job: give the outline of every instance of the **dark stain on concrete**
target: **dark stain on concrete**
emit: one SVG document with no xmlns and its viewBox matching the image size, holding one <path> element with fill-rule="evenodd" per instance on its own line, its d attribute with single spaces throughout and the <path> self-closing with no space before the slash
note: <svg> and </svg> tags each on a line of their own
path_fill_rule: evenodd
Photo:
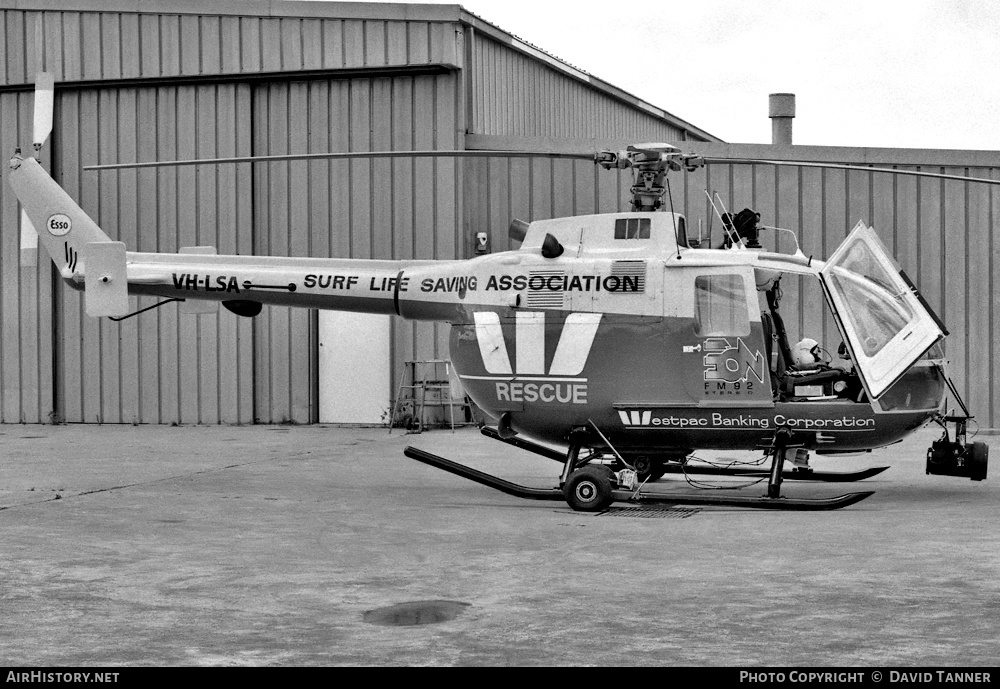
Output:
<svg viewBox="0 0 1000 689">
<path fill-rule="evenodd" d="M 386 626 L 413 626 L 433 624 L 450 621 L 458 617 L 471 604 L 457 601 L 438 600 L 406 602 L 365 612 L 363 618 L 365 622 Z"/>
</svg>

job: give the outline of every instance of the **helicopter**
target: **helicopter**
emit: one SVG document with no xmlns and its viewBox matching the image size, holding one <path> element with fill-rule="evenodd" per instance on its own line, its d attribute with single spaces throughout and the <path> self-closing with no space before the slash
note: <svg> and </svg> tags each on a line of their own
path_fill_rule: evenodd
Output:
<svg viewBox="0 0 1000 689">
<path fill-rule="evenodd" d="M 669 201 L 668 174 L 693 171 L 711 162 L 811 165 L 800 162 L 705 157 L 686 153 L 671 144 L 654 142 L 595 152 L 395 151 L 308 154 L 102 165 L 90 169 L 313 159 L 454 156 L 538 156 L 587 160 L 606 170 L 632 170 L 632 211 L 510 223 L 509 234 L 520 248 L 461 260 L 379 260 L 222 255 L 201 247 L 174 253 L 132 252 L 104 232 L 33 157 L 14 152 L 7 180 L 67 286 L 84 291 L 87 315 L 121 319 L 129 315 L 129 294 L 164 299 L 146 310 L 175 301 L 214 300 L 238 316 L 252 318 L 268 305 L 351 311 L 450 324 L 450 358 L 468 396 L 496 425 L 483 425 L 483 434 L 562 464 L 556 488 L 525 487 L 410 446 L 405 455 L 520 498 L 565 501 L 576 511 L 603 511 L 616 500 L 807 510 L 839 509 L 869 497 L 869 490 L 827 498 L 793 499 L 780 492 L 785 478 L 852 482 L 881 472 L 815 472 L 808 464 L 809 452 L 836 455 L 891 445 L 932 421 L 944 426 L 944 435 L 927 450 L 927 473 L 985 479 L 989 446 L 967 440 L 968 411 L 948 375 L 941 342 L 949 333 L 870 227 L 861 221 L 825 262 L 803 254 L 796 241 L 793 252 L 769 251 L 759 240 L 767 227 L 750 208 L 734 214 L 709 197 L 724 230 L 721 243 L 694 232 Z M 814 282 L 822 291 L 842 339 L 840 368 L 823 361 L 818 343 L 792 350 L 780 312 L 781 280 L 787 276 Z M 664 474 L 698 472 L 766 478 L 766 495 L 677 495 L 652 490 Z M 761 450 L 771 463 L 768 470 L 695 467 L 689 460 L 696 450 Z M 37 155 L 51 131 L 52 81 L 38 78 L 33 144 Z M 948 392 L 958 400 L 962 413 L 944 413 Z M 950 175 L 892 170 L 898 174 L 956 178 Z"/>
</svg>

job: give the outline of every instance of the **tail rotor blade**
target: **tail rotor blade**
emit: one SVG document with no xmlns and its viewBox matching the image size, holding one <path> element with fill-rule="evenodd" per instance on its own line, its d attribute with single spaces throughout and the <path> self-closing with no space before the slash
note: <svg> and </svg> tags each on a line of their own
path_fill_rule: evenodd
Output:
<svg viewBox="0 0 1000 689">
<path fill-rule="evenodd" d="M 54 75 L 49 72 L 41 72 L 36 77 L 36 86 L 34 104 L 33 144 L 36 152 L 43 146 L 51 132 L 53 123 L 54 93 Z"/>
<path fill-rule="evenodd" d="M 21 233 L 20 245 L 21 249 L 20 256 L 20 266 L 25 267 L 33 267 L 37 265 L 37 257 L 38 235 L 28 216 L 26 211 L 22 208 L 20 225 Z"/>
</svg>

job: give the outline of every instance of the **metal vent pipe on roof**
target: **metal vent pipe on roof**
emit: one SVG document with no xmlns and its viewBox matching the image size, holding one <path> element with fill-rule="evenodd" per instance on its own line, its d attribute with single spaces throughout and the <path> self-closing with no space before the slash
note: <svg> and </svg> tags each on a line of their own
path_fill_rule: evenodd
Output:
<svg viewBox="0 0 1000 689">
<path fill-rule="evenodd" d="M 779 145 L 792 145 L 792 127 L 795 114 L 795 95 L 788 93 L 775 93 L 769 95 L 769 116 L 772 121 L 772 144 Z"/>
</svg>

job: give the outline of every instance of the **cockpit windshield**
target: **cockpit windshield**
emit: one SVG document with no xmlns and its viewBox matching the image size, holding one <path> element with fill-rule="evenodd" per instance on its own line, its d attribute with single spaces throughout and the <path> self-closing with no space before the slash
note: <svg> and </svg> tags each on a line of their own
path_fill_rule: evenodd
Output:
<svg viewBox="0 0 1000 689">
<path fill-rule="evenodd" d="M 860 346 L 867 357 L 873 357 L 879 352 L 899 333 L 907 326 L 913 315 L 907 304 L 898 297 L 894 298 L 887 285 L 867 276 L 858 275 L 839 268 L 834 268 L 829 275 L 833 288 L 841 294 L 850 306 L 846 314 L 858 338 Z"/>
</svg>

